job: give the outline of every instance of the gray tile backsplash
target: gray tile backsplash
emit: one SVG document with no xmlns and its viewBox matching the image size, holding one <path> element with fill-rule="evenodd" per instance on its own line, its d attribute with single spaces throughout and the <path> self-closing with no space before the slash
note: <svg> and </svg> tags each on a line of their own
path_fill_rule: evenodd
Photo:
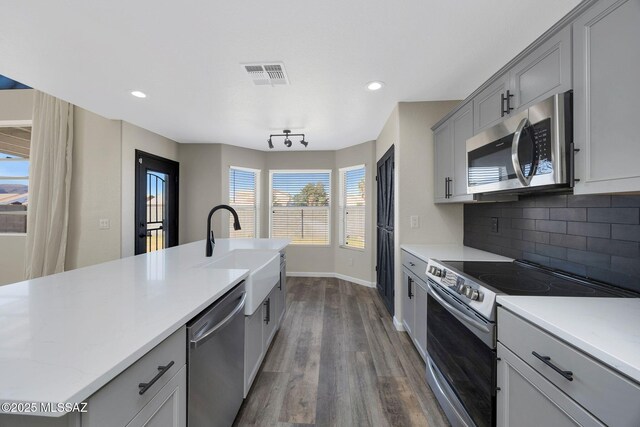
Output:
<svg viewBox="0 0 640 427">
<path fill-rule="evenodd" d="M 464 208 L 464 241 L 465 245 L 515 258 L 528 260 L 553 268 L 588 277 L 640 292 L 640 195 L 594 195 L 584 196 L 562 195 L 539 195 L 523 197 L 516 202 L 467 204 Z M 498 218 L 498 232 L 491 232 L 491 220 L 494 216 Z"/>
</svg>

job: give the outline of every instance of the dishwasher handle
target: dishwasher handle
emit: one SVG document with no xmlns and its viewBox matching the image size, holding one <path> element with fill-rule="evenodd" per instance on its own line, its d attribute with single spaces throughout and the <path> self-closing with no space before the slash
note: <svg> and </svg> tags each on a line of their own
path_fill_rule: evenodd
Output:
<svg viewBox="0 0 640 427">
<path fill-rule="evenodd" d="M 244 309 L 246 298 L 246 292 L 243 292 L 239 303 L 233 310 L 233 311 L 217 324 L 197 339 L 195 340 L 190 340 L 190 344 L 191 348 L 196 348 L 202 345 L 218 331 L 232 321 L 232 320 L 238 313 Z"/>
</svg>

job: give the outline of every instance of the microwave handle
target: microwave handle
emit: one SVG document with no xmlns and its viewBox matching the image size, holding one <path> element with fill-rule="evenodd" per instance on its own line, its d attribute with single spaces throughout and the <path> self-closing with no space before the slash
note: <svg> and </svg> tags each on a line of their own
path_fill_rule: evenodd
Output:
<svg viewBox="0 0 640 427">
<path fill-rule="evenodd" d="M 535 174 L 536 166 L 536 162 L 534 161 L 531 168 L 530 172 L 527 177 L 523 174 L 519 157 L 518 150 L 522 133 L 525 127 L 530 124 L 528 118 L 523 118 L 519 124 L 514 134 L 512 145 L 512 151 L 511 156 L 514 169 L 517 177 L 519 181 L 523 186 L 528 187 L 530 184 L 532 178 Z"/>
</svg>

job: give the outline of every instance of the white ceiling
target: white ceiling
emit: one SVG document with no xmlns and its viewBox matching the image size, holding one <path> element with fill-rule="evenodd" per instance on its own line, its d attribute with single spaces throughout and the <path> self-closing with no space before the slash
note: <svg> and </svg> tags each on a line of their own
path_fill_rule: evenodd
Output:
<svg viewBox="0 0 640 427">
<path fill-rule="evenodd" d="M 337 149 L 377 138 L 396 101 L 462 99 L 575 6 L 579 0 L 400 0 L 321 0 L 223 1 L 111 0 L 25 0 L 3 4 L 0 31 L 0 73 L 109 118 L 122 119 L 183 143 L 224 143 L 266 150 L 268 134 L 287 128 L 308 134 L 309 150 Z M 291 86 L 254 86 L 239 64 L 260 61 L 284 61 Z M 364 85 L 371 80 L 383 80 L 387 85 L 379 92 L 368 92 Z M 132 97 L 129 92 L 137 89 L 148 93 L 146 100 Z M 279 139 L 275 149 L 285 149 Z M 304 149 L 297 141 L 292 148 Z"/>
</svg>

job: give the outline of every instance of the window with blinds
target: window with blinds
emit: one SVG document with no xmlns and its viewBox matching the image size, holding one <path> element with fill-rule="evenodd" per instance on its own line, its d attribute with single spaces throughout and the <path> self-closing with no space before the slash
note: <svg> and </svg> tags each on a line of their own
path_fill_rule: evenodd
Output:
<svg viewBox="0 0 640 427">
<path fill-rule="evenodd" d="M 270 200 L 271 204 L 270 225 L 270 238 L 291 238 L 292 244 L 313 245 L 330 245 L 330 217 L 331 170 L 320 170 L 318 171 L 270 171 Z"/>
<path fill-rule="evenodd" d="M 26 233 L 27 221 L 27 213 L 29 194 L 30 143 L 31 133 L 31 126 L 23 127 L 0 127 L 0 233 Z"/>
<path fill-rule="evenodd" d="M 237 211 L 242 229 L 237 231 L 233 229 L 233 218 L 229 214 L 229 236 L 232 238 L 255 238 L 259 237 L 259 197 L 258 195 L 260 170 L 236 167 L 230 167 L 229 172 L 229 204 Z"/>
<path fill-rule="evenodd" d="M 366 204 L 365 199 L 365 165 L 361 165 L 340 169 L 340 244 L 345 247 L 363 249 L 365 248 L 365 208 Z"/>
</svg>

